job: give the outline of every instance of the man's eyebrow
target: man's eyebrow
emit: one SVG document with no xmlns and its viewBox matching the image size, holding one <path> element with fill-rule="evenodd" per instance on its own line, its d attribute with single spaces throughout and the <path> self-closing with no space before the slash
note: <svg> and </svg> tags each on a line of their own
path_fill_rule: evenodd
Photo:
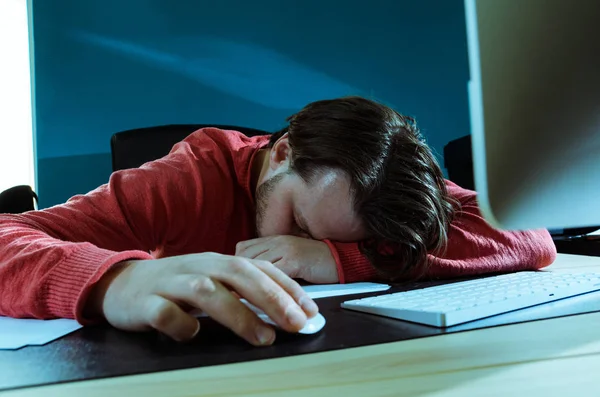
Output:
<svg viewBox="0 0 600 397">
<path fill-rule="evenodd" d="M 296 209 L 295 211 L 297 220 L 298 226 L 307 233 L 310 237 L 314 239 L 313 235 L 308 227 L 307 223 L 301 212 Z"/>
</svg>

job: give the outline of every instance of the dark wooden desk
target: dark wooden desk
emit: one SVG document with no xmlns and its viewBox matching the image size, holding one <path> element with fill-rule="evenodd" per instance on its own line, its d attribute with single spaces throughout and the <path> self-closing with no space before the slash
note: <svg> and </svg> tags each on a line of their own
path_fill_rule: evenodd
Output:
<svg viewBox="0 0 600 397">
<path fill-rule="evenodd" d="M 600 311 L 600 293 L 580 297 L 579 303 L 560 301 L 485 319 L 444 330 L 340 309 L 338 304 L 349 297 L 327 298 L 318 302 L 328 322 L 325 329 L 319 334 L 310 337 L 282 335 L 273 347 L 255 349 L 215 324 L 206 323 L 201 337 L 192 344 L 180 345 L 151 334 L 131 334 L 108 328 L 87 328 L 45 346 L 0 352 L 0 393 L 3 397 L 56 396 L 126 396 L 265 395 L 358 395 L 362 396 L 407 395 L 463 396 L 468 395 L 585 395 L 600 390 L 600 336 L 600 313 L 573 314 Z M 551 271 L 600 271 L 600 258 L 582 256 L 560 255 Z M 568 316 L 536 321 L 530 321 L 553 316 Z"/>
</svg>

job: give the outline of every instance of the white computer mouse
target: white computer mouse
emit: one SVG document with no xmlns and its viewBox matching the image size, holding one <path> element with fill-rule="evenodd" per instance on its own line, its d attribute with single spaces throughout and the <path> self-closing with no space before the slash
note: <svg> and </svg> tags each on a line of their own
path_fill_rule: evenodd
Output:
<svg viewBox="0 0 600 397">
<path fill-rule="evenodd" d="M 313 318 L 307 319 L 305 326 L 297 333 L 302 334 L 314 334 L 318 332 L 325 326 L 326 322 L 325 318 L 321 313 L 317 313 Z M 255 312 L 260 319 L 266 323 L 270 324 L 278 329 L 282 328 L 267 316 L 262 310 L 255 306 L 250 303 L 244 299 L 241 299 L 242 304 L 243 303 L 254 312 Z M 206 313 L 205 313 L 200 310 L 196 310 L 191 312 L 191 314 L 197 317 L 207 317 Z"/>
<path fill-rule="evenodd" d="M 318 332 L 325 326 L 326 322 L 325 318 L 321 313 L 317 313 L 314 317 L 308 319 L 305 325 L 302 329 L 297 332 L 300 334 L 314 334 Z M 242 303 L 246 304 L 246 306 L 256 313 L 259 318 L 266 323 L 270 324 L 279 329 L 281 329 L 277 323 L 272 320 L 260 309 L 248 302 L 244 299 L 241 299 Z"/>
</svg>

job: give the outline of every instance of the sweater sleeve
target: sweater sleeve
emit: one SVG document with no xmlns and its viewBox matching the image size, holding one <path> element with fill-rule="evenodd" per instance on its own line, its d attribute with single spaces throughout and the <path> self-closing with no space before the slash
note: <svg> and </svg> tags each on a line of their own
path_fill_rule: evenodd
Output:
<svg viewBox="0 0 600 397">
<path fill-rule="evenodd" d="M 426 276 L 433 278 L 446 278 L 477 275 L 488 273 L 530 270 L 536 270 L 550 265 L 556 259 L 556 248 L 548 230 L 506 231 L 493 228 L 480 214 L 475 192 L 463 189 L 448 181 L 449 194 L 460 201 L 461 209 L 449 227 L 447 248 L 440 256 L 428 255 L 428 267 Z M 338 271 L 340 282 L 357 282 L 377 279 L 377 273 L 371 264 L 360 252 L 357 243 L 341 243 L 329 242 L 330 248 L 335 251 L 334 256 L 338 260 Z"/>
<path fill-rule="evenodd" d="M 0 314 L 13 317 L 54 318 L 74 318 L 84 324 L 91 321 L 82 316 L 85 300 L 92 286 L 115 264 L 128 259 L 152 259 L 151 252 L 183 232 L 184 225 L 196 222 L 200 213 L 202 188 L 198 170 L 199 162 L 193 148 L 185 141 L 176 146 L 167 157 L 147 164 L 139 168 L 113 173 L 108 183 L 85 195 L 75 196 L 66 203 L 48 209 L 17 215 L 0 214 Z"/>
</svg>

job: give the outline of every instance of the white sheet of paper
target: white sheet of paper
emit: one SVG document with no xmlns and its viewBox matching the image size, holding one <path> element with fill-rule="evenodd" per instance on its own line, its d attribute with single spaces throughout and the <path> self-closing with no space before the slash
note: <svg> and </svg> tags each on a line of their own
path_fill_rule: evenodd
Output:
<svg viewBox="0 0 600 397">
<path fill-rule="evenodd" d="M 312 299 L 336 296 L 384 291 L 389 289 L 391 285 L 365 282 L 357 282 L 359 283 L 339 284 L 311 285 L 302 287 Z"/>
<path fill-rule="evenodd" d="M 35 345 L 42 345 L 68 334 L 82 327 L 81 325 L 74 320 L 66 319 L 41 320 L 33 319 L 16 319 L 0 316 L 0 350 L 11 349 L 17 349 L 24 346 Z"/>
</svg>

